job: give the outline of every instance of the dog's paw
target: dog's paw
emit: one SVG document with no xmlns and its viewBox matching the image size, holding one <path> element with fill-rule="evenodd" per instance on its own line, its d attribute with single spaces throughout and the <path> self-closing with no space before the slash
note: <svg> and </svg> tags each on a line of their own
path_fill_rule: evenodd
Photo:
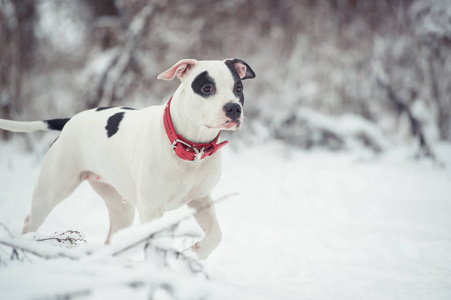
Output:
<svg viewBox="0 0 451 300">
<path fill-rule="evenodd" d="M 200 248 L 199 247 L 196 243 L 190 247 L 183 250 L 182 253 L 185 256 L 192 259 L 199 260 L 198 253 L 197 255 L 196 249 Z"/>
<path fill-rule="evenodd" d="M 209 248 L 204 245 L 202 245 L 202 242 L 197 242 L 192 246 L 186 249 L 182 252 L 185 255 L 198 260 L 203 260 L 207 259 L 210 254 L 211 254 L 212 250 L 208 249 Z"/>
</svg>

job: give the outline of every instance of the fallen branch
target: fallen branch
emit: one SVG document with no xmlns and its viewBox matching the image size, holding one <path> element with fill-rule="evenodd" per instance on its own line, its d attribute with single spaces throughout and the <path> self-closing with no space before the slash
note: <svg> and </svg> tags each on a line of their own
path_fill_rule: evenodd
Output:
<svg viewBox="0 0 451 300">
<path fill-rule="evenodd" d="M 116 256 L 133 248 L 155 237 L 155 235 L 160 233 L 165 232 L 171 231 L 171 228 L 178 225 L 182 222 L 190 218 L 194 214 L 210 207 L 213 205 L 223 201 L 239 194 L 237 192 L 228 194 L 221 197 L 207 205 L 203 206 L 196 210 L 192 209 L 182 216 L 172 221 L 167 225 L 163 226 L 159 226 L 153 222 L 148 225 L 155 227 L 151 225 L 156 225 L 155 228 L 151 228 L 145 236 L 127 245 L 115 250 L 111 253 L 112 256 Z"/>
<path fill-rule="evenodd" d="M 34 243 L 31 241 L 10 237 L 0 237 L 0 244 L 10 247 L 14 250 L 10 259 L 14 259 L 14 257 L 18 257 L 18 251 L 29 253 L 41 258 L 47 259 L 62 258 L 60 257 L 67 258 L 74 260 L 78 260 L 85 255 L 74 255 L 74 253 L 69 253 L 61 248 L 51 246 L 43 244 Z"/>
<path fill-rule="evenodd" d="M 169 268 L 171 267 L 169 263 L 170 257 L 171 256 L 176 260 L 181 260 L 185 262 L 191 273 L 196 274 L 202 274 L 206 279 L 210 279 L 208 275 L 204 270 L 203 265 L 197 260 L 187 255 L 180 251 L 173 249 L 167 249 L 162 247 L 154 246 L 149 241 L 145 244 L 144 248 L 145 254 L 150 247 L 154 249 L 157 253 L 163 256 L 165 267 Z"/>
<path fill-rule="evenodd" d="M 176 218 L 163 226 L 157 222 L 153 222 L 144 225 L 146 234 L 136 240 L 125 245 L 118 246 L 118 248 L 111 246 L 102 251 L 92 253 L 79 251 L 79 252 L 49 245 L 19 238 L 15 238 L 4 224 L 0 223 L 1 228 L 3 226 L 10 237 L 0 237 L 0 244 L 12 248 L 12 253 L 9 259 L 19 259 L 19 252 L 28 253 L 32 254 L 43 259 L 68 258 L 72 260 L 79 260 L 86 257 L 96 257 L 106 255 L 116 256 L 144 243 L 150 244 L 151 240 L 157 237 L 197 237 L 197 235 L 191 233 L 187 235 L 178 236 L 173 233 L 178 227 L 180 223 L 188 219 L 195 213 L 208 208 L 212 205 L 216 204 L 237 195 L 239 193 L 231 193 L 221 197 L 207 205 L 203 206 L 196 210 L 190 210 L 182 216 Z M 60 237 L 67 233 L 79 234 L 78 231 L 69 230 L 54 237 L 43 238 L 34 240 L 40 242 L 54 240 L 58 242 L 67 241 L 72 244 L 81 241 L 87 242 L 80 236 L 80 238 L 66 237 Z M 195 260 L 176 250 L 172 249 L 165 250 L 175 254 L 175 256 L 189 262 L 194 262 Z"/>
</svg>

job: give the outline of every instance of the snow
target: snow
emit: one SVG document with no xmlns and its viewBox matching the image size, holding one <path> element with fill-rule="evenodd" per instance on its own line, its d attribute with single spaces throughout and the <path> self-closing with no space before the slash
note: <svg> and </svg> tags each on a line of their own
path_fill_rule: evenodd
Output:
<svg viewBox="0 0 451 300">
<path fill-rule="evenodd" d="M 82 185 L 74 194 L 55 209 L 40 229 L 39 237 L 69 230 L 81 231 L 87 242 L 70 249 L 52 244 L 38 244 L 44 253 L 71 253 L 81 259 L 73 260 L 62 257 L 45 260 L 27 254 L 23 260 L 8 260 L 12 248 L 0 246 L 0 293 L 3 299 L 51 299 L 66 296 L 82 299 L 148 299 L 150 294 L 157 299 L 448 299 L 451 295 L 451 145 L 437 144 L 435 149 L 443 164 L 407 158 L 407 149 L 393 148 L 377 156 L 357 151 L 348 152 L 302 151 L 272 142 L 248 147 L 241 144 L 223 148 L 224 171 L 222 179 L 212 197 L 216 199 L 234 192 L 239 194 L 216 204 L 216 210 L 223 233 L 223 242 L 202 265 L 208 277 L 187 271 L 179 260 L 171 257 L 171 266 L 158 265 L 153 251 L 143 255 L 139 248 L 116 257 L 104 254 L 151 231 L 158 230 L 186 216 L 187 208 L 169 214 L 156 223 L 143 226 L 136 225 L 117 236 L 110 247 L 102 245 L 108 229 L 107 213 L 103 203 L 87 185 Z M 43 155 L 24 153 L 16 140 L 10 143 L 0 142 L 0 220 L 21 243 L 35 243 L 30 235 L 20 238 L 21 226 L 30 206 L 30 197 Z M 201 233 L 192 218 L 181 223 L 176 233 Z M 188 238 L 172 243 L 180 251 L 195 240 Z M 7 231 L 0 227 L 0 240 L 11 239 Z"/>
</svg>

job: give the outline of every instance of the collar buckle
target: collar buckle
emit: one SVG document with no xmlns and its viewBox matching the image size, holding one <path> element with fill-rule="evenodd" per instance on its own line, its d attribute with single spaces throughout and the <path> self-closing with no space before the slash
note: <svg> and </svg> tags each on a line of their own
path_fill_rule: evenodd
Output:
<svg viewBox="0 0 451 300">
<path fill-rule="evenodd" d="M 172 149 L 174 153 L 178 143 L 182 144 L 188 147 L 189 148 L 194 149 L 191 145 L 179 139 L 175 139 L 173 143 L 172 144 Z"/>
<path fill-rule="evenodd" d="M 196 162 L 200 161 L 205 153 L 205 147 L 201 147 L 203 148 L 199 150 L 198 148 L 194 147 L 188 143 L 184 142 L 184 141 L 176 138 L 172 144 L 172 150 L 176 155 L 176 153 L 175 149 L 177 148 L 177 144 L 179 143 L 194 151 L 194 157 L 192 161 L 192 162 Z"/>
</svg>

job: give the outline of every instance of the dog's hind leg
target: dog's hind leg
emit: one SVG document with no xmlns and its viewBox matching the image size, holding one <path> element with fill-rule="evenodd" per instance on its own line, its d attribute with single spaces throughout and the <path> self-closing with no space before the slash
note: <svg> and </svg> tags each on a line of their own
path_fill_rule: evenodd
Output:
<svg viewBox="0 0 451 300">
<path fill-rule="evenodd" d="M 108 234 L 104 244 L 108 244 L 111 236 L 116 232 L 121 229 L 129 226 L 133 224 L 135 213 L 135 207 L 127 202 L 123 201 L 122 196 L 118 193 L 114 187 L 109 184 L 103 182 L 92 180 L 88 180 L 91 186 L 104 200 L 107 207 L 110 221 L 110 226 Z"/>
<path fill-rule="evenodd" d="M 37 182 L 33 191 L 31 209 L 30 213 L 25 220 L 22 234 L 30 232 L 36 232 L 42 224 L 54 207 L 69 196 L 81 182 L 80 177 L 80 173 L 76 171 L 74 166 L 69 164 L 61 155 L 59 155 L 60 152 L 52 146 L 46 156 L 43 163 Z"/>
</svg>

